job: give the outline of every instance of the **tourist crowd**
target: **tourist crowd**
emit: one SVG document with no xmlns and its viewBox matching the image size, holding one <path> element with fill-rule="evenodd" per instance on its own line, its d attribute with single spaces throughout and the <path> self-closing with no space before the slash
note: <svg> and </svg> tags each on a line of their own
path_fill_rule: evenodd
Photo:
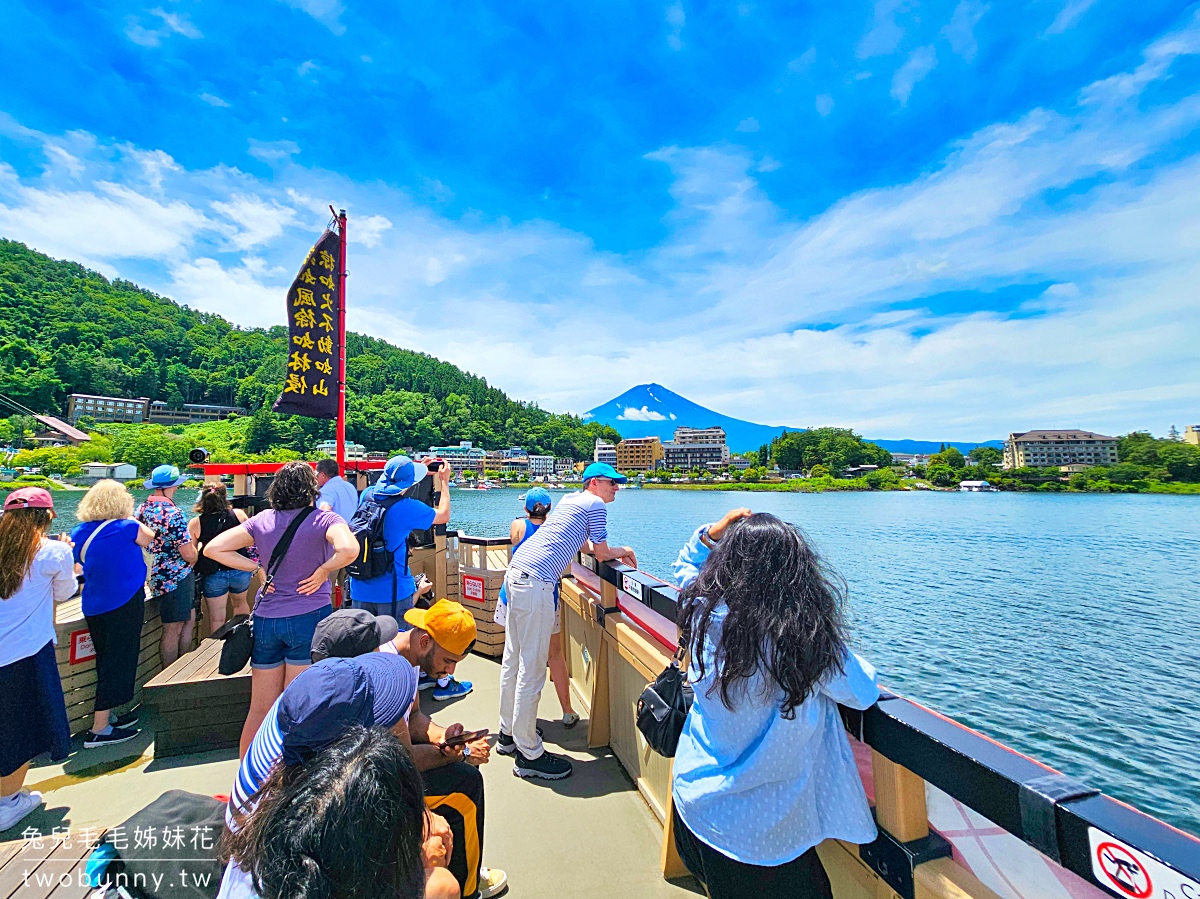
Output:
<svg viewBox="0 0 1200 899">
<path fill-rule="evenodd" d="M 495 752 L 512 756 L 517 777 L 557 780 L 573 774 L 571 759 L 546 749 L 536 717 L 548 669 L 568 728 L 575 726 L 559 624 L 559 581 L 578 552 L 637 567 L 632 548 L 608 545 L 607 509 L 626 478 L 600 462 L 584 470 L 583 490 L 554 503 L 541 487 L 525 494 L 525 514 L 510 525 L 512 555 L 494 617 L 505 626 L 497 733 L 436 724 L 422 706 L 422 691 L 439 700 L 467 694 L 473 686 L 453 676 L 477 641 L 476 619 L 460 603 L 431 596 L 431 585 L 410 571 L 409 536 L 450 521 L 449 465 L 391 458 L 376 483 L 359 496 L 331 460 L 285 463 L 264 497 L 269 508 L 251 517 L 231 507 L 224 485 L 205 485 L 190 521 L 173 499 L 183 477 L 173 466 L 159 466 L 144 485 L 151 493 L 138 507 L 124 485 L 102 480 L 81 500 L 72 534 L 51 537 L 54 502 L 48 491 L 29 487 L 8 494 L 0 520 L 0 831 L 12 827 L 40 805 L 40 794 L 22 789 L 31 759 L 67 757 L 70 736 L 55 652 L 54 604 L 79 594 L 96 654 L 96 703 L 85 749 L 134 739 L 137 712 L 116 713 L 133 700 L 148 597 L 162 618 L 161 661 L 165 667 L 191 649 L 198 607 L 220 633 L 252 614 L 251 698 L 220 846 L 220 899 L 290 899 L 303 896 L 492 897 L 507 887 L 505 872 L 485 866 L 484 766 Z M 876 832 L 836 704 L 865 709 L 879 698 L 874 669 L 847 647 L 843 585 L 795 526 L 741 508 L 695 531 L 676 559 L 680 641 L 695 699 L 681 729 L 673 768 L 672 825 L 679 856 L 714 899 L 755 895 L 832 896 L 816 847 L 825 838 L 868 843 Z M 439 487 L 435 506 L 415 496 L 429 474 Z M 364 577 L 361 560 L 381 552 L 385 573 Z M 346 587 L 346 607 L 334 611 L 333 584 Z"/>
</svg>

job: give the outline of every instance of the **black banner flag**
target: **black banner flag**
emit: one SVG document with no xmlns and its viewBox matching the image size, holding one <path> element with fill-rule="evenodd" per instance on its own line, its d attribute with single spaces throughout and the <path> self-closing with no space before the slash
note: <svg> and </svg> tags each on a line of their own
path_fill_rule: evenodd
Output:
<svg viewBox="0 0 1200 899">
<path fill-rule="evenodd" d="M 327 229 L 311 250 L 287 294 L 289 341 L 284 390 L 273 406 L 274 412 L 323 419 L 336 419 L 338 415 L 338 392 L 337 383 L 339 370 L 337 265 L 341 239 L 338 233 Z"/>
</svg>

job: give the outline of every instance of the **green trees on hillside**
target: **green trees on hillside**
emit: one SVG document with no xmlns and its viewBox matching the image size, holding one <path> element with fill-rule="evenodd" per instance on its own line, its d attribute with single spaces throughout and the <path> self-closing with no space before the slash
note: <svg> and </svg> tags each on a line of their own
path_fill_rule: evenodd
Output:
<svg viewBox="0 0 1200 899">
<path fill-rule="evenodd" d="M 808 470 L 817 465 L 823 465 L 832 473 L 837 474 L 847 467 L 859 465 L 876 465 L 883 467 L 891 464 L 891 454 L 875 444 L 867 442 L 851 430 L 828 427 L 821 427 L 798 432 L 785 432 L 772 442 L 769 449 L 769 459 L 783 470 Z"/>
<path fill-rule="evenodd" d="M 63 414 L 70 392 L 162 399 L 172 408 L 199 401 L 247 407 L 253 417 L 244 452 L 259 453 L 281 448 L 307 453 L 315 442 L 333 437 L 333 422 L 273 415 L 268 409 L 281 390 L 286 356 L 286 328 L 238 328 L 219 316 L 193 310 L 122 280 L 111 281 L 76 264 L 53 260 L 16 242 L 0 239 L 0 391 L 39 411 Z M 486 381 L 429 355 L 397 348 L 382 340 L 354 333 L 347 335 L 347 438 L 385 453 L 403 446 L 420 448 L 468 439 L 488 449 L 519 444 L 534 452 L 583 458 L 591 455 L 596 437 L 619 441 L 616 430 L 570 416 L 550 414 L 534 405 L 514 401 Z"/>
</svg>

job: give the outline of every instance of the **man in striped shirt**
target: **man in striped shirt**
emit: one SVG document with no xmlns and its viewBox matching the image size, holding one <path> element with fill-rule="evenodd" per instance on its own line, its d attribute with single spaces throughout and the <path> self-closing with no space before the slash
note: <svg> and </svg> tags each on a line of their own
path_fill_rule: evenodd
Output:
<svg viewBox="0 0 1200 899">
<path fill-rule="evenodd" d="M 619 486 L 627 479 L 606 463 L 593 463 L 583 472 L 584 491 L 564 498 L 541 527 L 514 552 L 505 580 L 508 608 L 501 676 L 500 731 L 496 750 L 503 754 L 516 754 L 515 776 L 562 779 L 573 773 L 569 759 L 546 751 L 536 727 L 537 709 L 546 676 L 550 639 L 558 613 L 554 589 L 575 554 L 588 545 L 598 561 L 619 560 L 636 568 L 636 557 L 629 547 L 608 547 L 606 504 L 614 500 Z"/>
</svg>

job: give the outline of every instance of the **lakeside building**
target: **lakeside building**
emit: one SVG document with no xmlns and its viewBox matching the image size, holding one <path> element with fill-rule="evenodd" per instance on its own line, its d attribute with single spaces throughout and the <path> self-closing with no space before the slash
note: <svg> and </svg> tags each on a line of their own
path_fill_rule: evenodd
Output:
<svg viewBox="0 0 1200 899">
<path fill-rule="evenodd" d="M 83 473 L 77 480 L 82 483 L 91 484 L 103 479 L 112 479 L 120 481 L 127 481 L 138 477 L 138 470 L 136 466 L 130 463 L 114 463 L 94 462 L 81 465 Z"/>
<path fill-rule="evenodd" d="M 1118 462 L 1116 438 L 1080 430 L 1036 430 L 1022 433 L 1011 433 L 1005 444 L 1003 466 L 1007 470 L 1024 467 L 1053 467 L 1072 464 L 1095 465 L 1109 465 Z"/>
<path fill-rule="evenodd" d="M 158 400 L 149 403 L 149 413 L 146 420 L 152 423 L 167 425 L 182 425 L 227 419 L 231 415 L 243 416 L 248 413 L 244 407 L 228 406 L 216 404 L 185 404 L 179 409 L 169 409 L 164 401 Z"/>
<path fill-rule="evenodd" d="M 150 401 L 148 397 L 128 398 L 73 393 L 69 395 L 66 414 L 67 421 L 72 425 L 76 424 L 81 417 L 87 416 L 97 422 L 114 423 L 141 423 L 148 420 L 150 412 Z"/>
<path fill-rule="evenodd" d="M 574 459 L 562 457 L 555 458 L 554 469 L 554 474 L 560 477 L 566 475 L 572 475 L 576 473 L 576 463 Z"/>
<path fill-rule="evenodd" d="M 893 464 L 900 465 L 912 466 L 916 465 L 927 466 L 932 454 L 908 453 L 900 453 L 894 452 L 891 453 Z"/>
<path fill-rule="evenodd" d="M 612 444 L 600 439 L 597 439 L 594 450 L 593 461 L 610 464 L 616 466 L 617 460 L 616 445 Z"/>
<path fill-rule="evenodd" d="M 430 446 L 429 455 L 448 461 L 456 475 L 464 471 L 468 470 L 481 472 L 487 455 L 483 449 L 473 447 L 473 441 L 460 441 L 457 446 Z"/>
<path fill-rule="evenodd" d="M 348 442 L 345 445 L 345 458 L 355 460 L 366 459 L 367 455 L 365 446 L 360 444 Z M 325 440 L 316 444 L 316 451 L 330 457 L 336 458 L 337 454 L 337 445 L 335 440 Z"/>
<path fill-rule="evenodd" d="M 729 464 L 730 457 L 725 431 L 719 427 L 699 429 L 686 427 L 680 427 L 675 430 L 673 440 L 662 444 L 664 466 L 669 468 L 692 469 L 702 469 L 713 465 L 722 466 Z"/>
<path fill-rule="evenodd" d="M 528 473 L 530 477 L 552 477 L 555 473 L 555 457 L 551 455 L 528 455 Z"/>
<path fill-rule="evenodd" d="M 661 465 L 663 458 L 663 445 L 657 436 L 649 437 L 624 439 L 616 447 L 616 469 L 623 471 L 647 471 L 657 469 Z"/>
<path fill-rule="evenodd" d="M 1186 426 L 1183 435 L 1183 440 L 1188 443 L 1194 445 L 1200 445 L 1200 425 Z"/>
</svg>

